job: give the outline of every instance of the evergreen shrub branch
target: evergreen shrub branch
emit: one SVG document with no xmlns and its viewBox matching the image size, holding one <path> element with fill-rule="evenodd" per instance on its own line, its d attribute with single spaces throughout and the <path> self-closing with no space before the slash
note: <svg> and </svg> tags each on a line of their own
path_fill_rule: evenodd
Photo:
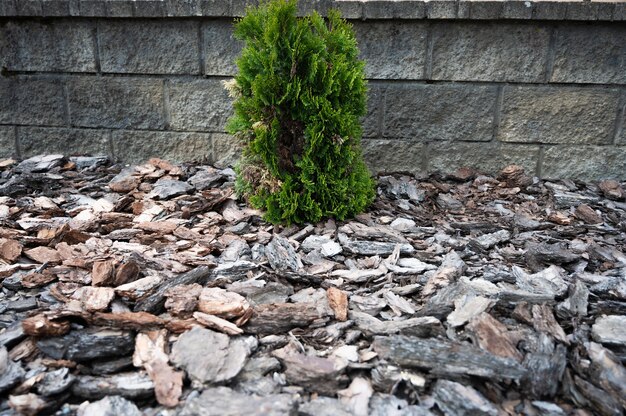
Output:
<svg viewBox="0 0 626 416">
<path fill-rule="evenodd" d="M 243 153 L 237 168 L 236 191 L 254 207 L 265 210 L 267 221 L 293 223 L 316 222 L 327 216 L 342 220 L 362 212 L 374 199 L 374 182 L 364 163 L 360 147 L 362 131 L 360 119 L 365 114 L 367 85 L 364 76 L 364 62 L 358 59 L 358 48 L 352 27 L 334 10 L 324 19 L 317 12 L 305 17 L 296 17 L 297 0 L 270 0 L 248 9 L 245 16 L 235 23 L 235 36 L 246 43 L 237 62 L 239 71 L 233 81 L 225 84 L 234 100 L 234 114 L 227 126 L 227 131 L 239 138 L 243 145 Z"/>
</svg>

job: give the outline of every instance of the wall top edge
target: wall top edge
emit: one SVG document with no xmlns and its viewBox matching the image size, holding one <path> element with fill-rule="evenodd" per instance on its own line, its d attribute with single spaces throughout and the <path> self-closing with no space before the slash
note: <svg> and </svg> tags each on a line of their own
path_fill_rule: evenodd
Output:
<svg viewBox="0 0 626 416">
<path fill-rule="evenodd" d="M 626 21 L 626 0 L 572 0 L 534 1 L 512 0 L 314 0 L 300 0 L 300 13 L 307 14 L 313 10 L 317 10 L 323 14 L 332 7 L 338 9 L 345 18 L 358 20 L 379 19 L 429 19 L 433 20 L 448 19 L 481 20 L 554 20 L 577 21 Z M 73 17 L 140 18 L 238 17 L 243 15 L 247 5 L 254 4 L 259 0 L 0 0 L 0 17 Z"/>
</svg>

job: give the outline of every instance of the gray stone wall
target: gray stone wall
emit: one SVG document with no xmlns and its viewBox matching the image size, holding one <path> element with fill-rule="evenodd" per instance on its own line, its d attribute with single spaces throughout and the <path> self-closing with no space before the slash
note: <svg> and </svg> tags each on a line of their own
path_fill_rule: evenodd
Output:
<svg viewBox="0 0 626 416">
<path fill-rule="evenodd" d="M 369 81 L 368 115 L 364 118 L 363 151 L 374 172 L 439 170 L 447 172 L 465 165 L 493 173 L 513 162 L 539 176 L 596 179 L 610 177 L 626 180 L 626 3 L 577 2 L 391 1 L 318 0 L 301 3 L 302 12 L 338 7 L 355 26 Z M 232 104 L 220 82 L 235 74 L 234 60 L 241 46 L 232 37 L 232 18 L 243 14 L 245 0 L 0 0 L 0 156 L 28 157 L 38 153 L 105 154 L 125 162 L 138 162 L 154 155 L 178 161 L 199 159 L 228 164 L 238 155 L 235 141 L 223 131 Z"/>
</svg>

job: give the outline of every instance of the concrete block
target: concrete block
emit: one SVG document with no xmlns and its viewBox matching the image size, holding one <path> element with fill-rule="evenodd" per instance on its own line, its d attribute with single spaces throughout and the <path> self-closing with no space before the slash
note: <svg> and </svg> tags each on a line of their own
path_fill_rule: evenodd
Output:
<svg viewBox="0 0 626 416">
<path fill-rule="evenodd" d="M 83 17 L 106 17 L 106 12 L 105 1 L 101 0 L 80 0 L 80 15 Z"/>
<path fill-rule="evenodd" d="M 72 16 L 76 17 L 81 15 L 80 12 L 80 0 L 69 0 L 69 15 Z"/>
<path fill-rule="evenodd" d="M 426 4 L 426 18 L 431 19 L 453 19 L 457 17 L 459 4 L 456 0 L 435 0 L 433 1 L 428 1 Z"/>
<path fill-rule="evenodd" d="M 134 3 L 134 17 L 164 17 L 166 14 L 166 9 L 164 0 L 136 0 Z"/>
<path fill-rule="evenodd" d="M 567 2 L 559 2 L 540 1 L 536 2 L 533 2 L 533 9 L 532 18 L 539 20 L 563 20 L 566 18 L 567 10 Z"/>
<path fill-rule="evenodd" d="M 111 133 L 114 155 L 115 159 L 128 163 L 138 163 L 143 162 L 153 157 L 159 157 L 174 162 L 179 162 L 204 160 L 213 161 L 212 146 L 213 139 L 211 134 L 203 133 L 187 133 L 125 130 L 116 130 Z"/>
<path fill-rule="evenodd" d="M 204 61 L 204 70 L 206 75 L 229 76 L 233 76 L 238 72 L 235 62 L 243 47 L 243 43 L 233 37 L 233 22 L 230 20 L 211 20 L 203 23 L 202 29 L 203 35 Z"/>
<path fill-rule="evenodd" d="M 15 131 L 15 127 L 11 126 L 0 126 L 0 158 L 4 158 L 17 157 L 16 140 Z"/>
<path fill-rule="evenodd" d="M 232 9 L 229 1 L 219 0 L 200 0 L 200 9 L 203 16 L 237 16 L 231 13 Z"/>
<path fill-rule="evenodd" d="M 365 22 L 355 22 L 354 26 L 361 53 L 360 57 L 366 61 L 366 76 L 371 79 L 423 79 L 427 47 L 427 23 L 417 21 L 405 22 L 381 21 Z"/>
<path fill-rule="evenodd" d="M 43 125 L 59 126 L 67 124 L 65 102 L 63 91 L 63 84 L 59 79 L 33 76 L 21 76 L 17 77 L 0 78 L 0 124 Z"/>
<path fill-rule="evenodd" d="M 406 19 L 423 19 L 426 15 L 426 3 L 421 1 L 396 1 L 392 2 L 386 1 L 365 1 L 363 4 L 363 17 L 366 19 L 387 19 L 391 18 Z"/>
<path fill-rule="evenodd" d="M 384 95 L 382 86 L 370 83 L 368 91 L 367 104 L 367 112 L 362 122 L 363 128 L 363 137 L 376 138 L 380 136 L 380 127 L 383 108 L 383 101 Z"/>
<path fill-rule="evenodd" d="M 332 7 L 340 12 L 342 17 L 346 19 L 359 19 L 363 18 L 364 14 L 363 9 L 366 6 L 361 1 L 355 0 L 354 1 L 348 0 L 338 1 L 340 2 L 335 1 Z"/>
<path fill-rule="evenodd" d="M 597 20 L 602 21 L 612 21 L 614 12 L 616 3 L 593 3 L 597 9 Z"/>
<path fill-rule="evenodd" d="M 200 0 L 166 0 L 166 16 L 177 17 L 201 16 Z"/>
<path fill-rule="evenodd" d="M 449 173 L 461 167 L 471 167 L 489 174 L 496 174 L 503 168 L 511 164 L 521 165 L 527 173 L 535 174 L 539 158 L 539 145 L 523 145 L 503 144 L 495 142 L 484 143 L 454 142 L 437 142 L 430 144 L 427 168 L 429 172 L 438 171 Z"/>
<path fill-rule="evenodd" d="M 42 10 L 43 16 L 65 16 L 65 17 L 69 16 L 70 8 L 69 0 L 42 0 Z"/>
<path fill-rule="evenodd" d="M 314 11 L 316 11 L 322 15 L 326 15 L 329 8 L 330 8 L 332 1 L 330 0 L 309 0 L 304 2 L 302 1 L 298 2 L 297 16 L 305 16 L 310 15 Z"/>
<path fill-rule="evenodd" d="M 134 1 L 130 0 L 116 0 L 106 2 L 105 6 L 106 10 L 106 15 L 113 18 L 118 17 L 122 18 L 131 17 L 134 15 Z"/>
<path fill-rule="evenodd" d="M 442 22 L 433 26 L 432 79 L 439 80 L 488 81 L 511 82 L 542 82 L 544 77 L 546 56 L 549 42 L 550 32 L 547 26 L 510 23 L 461 22 L 447 23 Z"/>
<path fill-rule="evenodd" d="M 170 116 L 170 128 L 175 130 L 190 131 L 202 131 L 223 132 L 226 121 L 232 113 L 232 98 L 230 98 L 219 80 L 213 79 L 203 80 L 179 80 L 171 81 L 168 85 Z"/>
<path fill-rule="evenodd" d="M 260 0 L 231 0 L 232 14 L 235 17 L 240 17 L 244 16 L 247 7 L 254 7 L 258 6 Z"/>
<path fill-rule="evenodd" d="M 597 20 L 598 14 L 598 10 L 597 3 L 585 2 L 567 3 L 566 19 L 569 21 L 578 21 Z"/>
<path fill-rule="evenodd" d="M 562 178 L 588 180 L 614 179 L 619 180 L 626 180 L 626 146 L 550 146 L 545 149 L 542 170 L 542 177 L 556 179 Z"/>
<path fill-rule="evenodd" d="M 368 139 L 360 141 L 365 161 L 372 174 L 402 172 L 409 172 L 414 173 L 424 171 L 424 167 L 426 162 L 426 155 L 427 144 L 419 142 L 404 140 L 384 140 Z"/>
<path fill-rule="evenodd" d="M 626 84 L 626 26 L 616 24 L 605 26 L 569 25 L 558 26 L 557 31 L 553 72 L 551 78 L 551 82 L 578 83 Z"/>
<path fill-rule="evenodd" d="M 476 20 L 493 20 L 501 18 L 503 13 L 504 2 L 500 0 L 501 1 L 474 1 L 470 2 L 470 18 Z"/>
<path fill-rule="evenodd" d="M 613 17 L 612 21 L 625 21 L 626 19 L 626 2 L 622 3 L 616 3 L 614 7 Z"/>
<path fill-rule="evenodd" d="M 213 149 L 213 165 L 220 168 L 232 167 L 235 166 L 241 155 L 242 151 L 242 144 L 234 136 L 227 134 L 221 134 L 217 133 L 212 135 Z"/>
<path fill-rule="evenodd" d="M 495 86 L 485 86 L 454 84 L 449 85 L 435 84 L 420 84 L 422 85 L 389 86 L 386 91 L 385 102 L 385 112 L 383 124 L 383 138 L 407 138 L 425 141 L 451 140 L 488 141 L 492 138 L 494 116 L 497 91 Z"/>
<path fill-rule="evenodd" d="M 585 88 L 518 86 L 519 87 L 505 86 L 498 135 L 499 140 L 509 142 L 543 143 L 598 144 L 609 144 L 613 139 L 614 130 L 619 100 L 619 90 L 598 88 L 597 89 Z"/>
<path fill-rule="evenodd" d="M 621 103 L 621 107 L 620 112 L 618 116 L 620 119 L 618 122 L 616 132 L 616 142 L 617 144 L 626 146 L 626 93 L 623 93 L 623 97 Z"/>
<path fill-rule="evenodd" d="M 40 0 L 20 0 L 16 2 L 16 11 L 18 16 L 42 16 L 43 12 L 42 1 Z"/>
<path fill-rule="evenodd" d="M 517 19 L 526 20 L 531 19 L 532 15 L 532 3 L 528 1 L 505 1 L 502 5 L 502 17 L 505 19 Z"/>
<path fill-rule="evenodd" d="M 101 21 L 99 29 L 100 57 L 102 71 L 112 73 L 172 74 L 200 74 L 199 55 L 198 23 L 193 21 L 165 20 L 136 20 L 130 21 L 122 20 L 116 21 Z"/>
<path fill-rule="evenodd" d="M 17 14 L 16 0 L 0 0 L 0 16 L 13 16 Z"/>
<path fill-rule="evenodd" d="M 92 72 L 96 71 L 94 42 L 95 32 L 95 27 L 91 22 L 62 19 L 56 19 L 45 23 L 29 20 L 17 20 L 0 23 L 0 63 L 10 71 Z"/>
<path fill-rule="evenodd" d="M 162 129 L 165 125 L 163 102 L 163 81 L 155 79 L 142 79 L 107 77 L 77 77 L 68 81 L 68 89 L 71 125 L 85 127 L 155 129 Z"/>
<path fill-rule="evenodd" d="M 104 155 L 111 156 L 111 150 L 109 140 L 109 130 L 82 129 L 37 127 L 19 127 L 18 132 L 20 147 L 23 159 L 40 154 L 51 154 L 55 153 L 69 155 Z"/>
<path fill-rule="evenodd" d="M 469 1 L 459 1 L 457 10 L 457 14 L 456 18 L 459 19 L 470 19 L 471 9 L 471 2 Z"/>
</svg>

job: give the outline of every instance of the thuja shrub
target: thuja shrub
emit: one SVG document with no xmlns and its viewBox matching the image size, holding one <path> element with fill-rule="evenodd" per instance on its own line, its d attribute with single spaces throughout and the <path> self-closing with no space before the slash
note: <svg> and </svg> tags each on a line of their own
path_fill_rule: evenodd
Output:
<svg viewBox="0 0 626 416">
<path fill-rule="evenodd" d="M 364 163 L 360 147 L 362 131 L 360 119 L 366 112 L 366 82 L 364 78 L 364 63 L 358 59 L 357 45 L 352 27 L 334 10 L 325 19 L 315 12 L 307 17 L 296 17 L 296 0 L 273 0 L 263 2 L 257 7 L 247 9 L 246 15 L 235 23 L 235 36 L 246 43 L 237 61 L 238 75 L 225 86 L 234 98 L 234 113 L 226 129 L 242 141 L 243 152 L 237 168 L 236 191 L 254 207 L 264 210 L 267 221 L 293 223 L 314 222 L 330 216 L 341 220 L 362 212 L 375 197 L 374 183 Z"/>
</svg>

